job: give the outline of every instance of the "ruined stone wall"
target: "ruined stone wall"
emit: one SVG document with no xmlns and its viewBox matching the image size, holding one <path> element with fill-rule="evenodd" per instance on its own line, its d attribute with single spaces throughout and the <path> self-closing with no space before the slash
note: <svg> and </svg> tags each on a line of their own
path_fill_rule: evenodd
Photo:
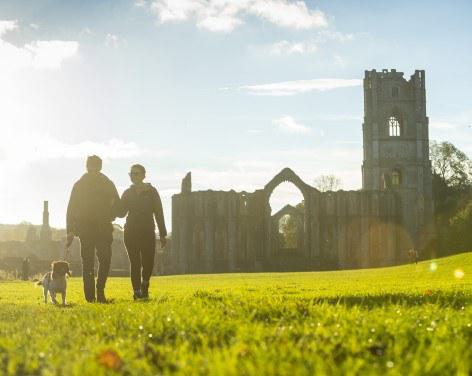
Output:
<svg viewBox="0 0 472 376">
<path fill-rule="evenodd" d="M 268 201 L 275 185 L 268 184 L 265 188 L 252 193 L 229 191 L 208 191 L 192 192 L 188 190 L 173 196 L 173 238 L 171 256 L 171 266 L 163 273 L 200 273 L 301 270 L 317 270 L 368 267 L 398 264 L 405 247 L 402 242 L 401 205 L 400 197 L 393 191 L 343 191 L 322 193 L 296 179 L 296 175 L 289 169 L 284 169 L 274 182 L 291 181 L 302 187 L 306 205 L 300 217 L 302 239 L 298 249 L 287 251 L 280 249 L 278 235 Z"/>
</svg>

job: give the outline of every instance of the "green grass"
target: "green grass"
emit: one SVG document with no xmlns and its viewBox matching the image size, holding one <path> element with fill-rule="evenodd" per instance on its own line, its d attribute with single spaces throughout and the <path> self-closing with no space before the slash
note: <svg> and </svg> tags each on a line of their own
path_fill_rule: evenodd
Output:
<svg viewBox="0 0 472 376">
<path fill-rule="evenodd" d="M 72 278 L 69 283 L 69 307 L 63 308 L 43 304 L 41 296 L 42 290 L 24 282 L 0 282 L 0 374 L 17 375 L 90 375 L 110 374 L 147 375 L 166 374 L 259 375 L 263 374 L 306 375 L 321 374 L 472 375 L 472 252 L 435 261 L 437 269 L 433 271 L 430 262 L 391 268 L 334 272 L 300 273 L 237 274 L 161 277 L 152 279 L 152 299 L 147 302 L 132 302 L 129 279 L 111 278 L 106 292 L 115 302 L 106 305 L 86 304 L 82 296 L 80 279 Z M 454 273 L 459 268 L 465 273 L 462 279 L 455 278 Z"/>
</svg>

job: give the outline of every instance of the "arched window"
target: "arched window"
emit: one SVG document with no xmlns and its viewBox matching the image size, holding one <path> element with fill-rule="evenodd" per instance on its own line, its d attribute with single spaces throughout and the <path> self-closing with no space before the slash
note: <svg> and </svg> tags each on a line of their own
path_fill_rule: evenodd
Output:
<svg viewBox="0 0 472 376">
<path fill-rule="evenodd" d="M 391 175 L 391 182 L 393 187 L 396 187 L 401 185 L 401 174 L 398 170 L 394 170 Z"/>
<path fill-rule="evenodd" d="M 389 136 L 395 137 L 399 137 L 401 134 L 401 126 L 399 121 L 397 117 L 395 116 L 390 116 L 388 120 L 389 134 Z"/>
</svg>

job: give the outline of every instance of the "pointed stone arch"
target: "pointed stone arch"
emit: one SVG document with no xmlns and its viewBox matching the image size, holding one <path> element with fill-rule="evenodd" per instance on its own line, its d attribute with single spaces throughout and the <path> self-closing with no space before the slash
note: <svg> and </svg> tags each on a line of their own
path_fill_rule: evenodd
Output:
<svg viewBox="0 0 472 376">
<path fill-rule="evenodd" d="M 277 174 L 265 185 L 264 189 L 267 199 L 269 199 L 275 189 L 281 184 L 285 182 L 289 182 L 295 185 L 301 192 L 304 198 L 305 202 L 308 200 L 311 191 L 315 191 L 319 193 L 317 189 L 305 183 L 294 171 L 289 168 L 285 168 Z"/>
</svg>

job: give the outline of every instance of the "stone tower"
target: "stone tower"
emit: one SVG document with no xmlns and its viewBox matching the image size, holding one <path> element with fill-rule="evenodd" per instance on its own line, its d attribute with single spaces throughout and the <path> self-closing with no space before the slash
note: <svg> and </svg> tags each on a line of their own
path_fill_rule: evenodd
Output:
<svg viewBox="0 0 472 376">
<path fill-rule="evenodd" d="M 400 195 L 402 204 L 402 218 L 405 247 L 423 248 L 432 234 L 432 223 L 433 209 L 431 164 L 429 158 L 429 143 L 428 120 L 426 113 L 425 74 L 424 70 L 418 70 L 407 80 L 403 77 L 403 73 L 385 69 L 380 72 L 375 70 L 365 71 L 364 86 L 364 116 L 363 133 L 364 155 L 362 170 L 364 190 L 394 190 Z M 403 250 L 399 259 L 405 259 L 407 250 Z"/>
<path fill-rule="evenodd" d="M 40 233 L 40 241 L 44 244 L 51 242 L 52 238 L 52 234 L 51 229 L 49 223 L 48 201 L 44 201 L 43 208 L 43 221 Z"/>
</svg>

